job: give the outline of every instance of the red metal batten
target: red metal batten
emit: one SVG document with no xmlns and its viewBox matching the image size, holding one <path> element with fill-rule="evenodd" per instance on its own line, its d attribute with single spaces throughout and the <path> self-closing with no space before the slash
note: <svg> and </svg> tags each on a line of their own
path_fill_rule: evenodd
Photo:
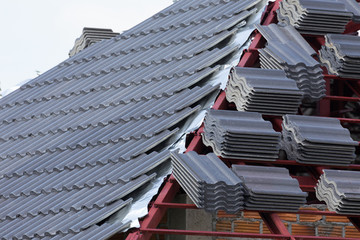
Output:
<svg viewBox="0 0 360 240">
<path fill-rule="evenodd" d="M 330 96 L 328 95 L 323 98 L 326 99 L 327 99 L 335 101 L 342 101 L 355 102 L 360 101 L 360 98 L 356 97 L 352 97 L 336 96 Z"/>
</svg>

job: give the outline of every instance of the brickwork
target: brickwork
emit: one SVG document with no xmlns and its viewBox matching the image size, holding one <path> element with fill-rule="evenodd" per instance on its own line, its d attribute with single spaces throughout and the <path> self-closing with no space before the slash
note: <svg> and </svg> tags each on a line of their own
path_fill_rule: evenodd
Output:
<svg viewBox="0 0 360 240">
<path fill-rule="evenodd" d="M 315 215 L 299 214 L 279 213 L 278 215 L 283 221 L 289 232 L 294 235 L 322 236 L 327 237 L 343 237 L 360 238 L 360 233 L 350 222 L 347 217 L 341 216 L 329 216 Z M 218 211 L 215 221 L 217 222 L 214 226 L 216 231 L 227 231 L 243 233 L 260 233 L 262 234 L 271 233 L 257 212 L 241 212 L 237 214 L 228 214 L 223 211 Z M 303 208 L 305 210 L 326 210 L 323 205 L 316 205 Z M 221 240 L 231 239 L 229 238 L 221 238 Z"/>
</svg>

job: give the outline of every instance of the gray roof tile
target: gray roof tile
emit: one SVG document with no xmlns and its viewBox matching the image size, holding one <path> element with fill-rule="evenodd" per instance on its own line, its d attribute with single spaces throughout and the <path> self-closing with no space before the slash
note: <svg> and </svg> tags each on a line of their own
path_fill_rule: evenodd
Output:
<svg viewBox="0 0 360 240">
<path fill-rule="evenodd" d="M 315 53 L 311 47 L 295 29 L 291 26 L 282 26 L 278 24 L 271 24 L 267 26 L 257 26 L 259 31 L 263 34 L 267 41 L 266 47 L 262 49 L 259 49 L 260 57 L 260 62 L 261 68 L 270 69 L 283 69 L 285 72 L 287 77 L 295 80 L 299 89 L 304 92 L 304 100 L 313 102 L 318 100 L 325 96 L 325 82 L 323 78 L 321 66 L 319 62 L 318 62 L 312 57 Z"/>
<path fill-rule="evenodd" d="M 309 116 L 295 115 L 285 115 L 283 118 L 282 129 L 283 127 L 281 145 L 286 152 L 289 159 L 293 159 L 299 162 L 306 163 L 333 165 L 348 165 L 355 160 L 355 146 L 358 146 L 358 142 L 352 140 L 349 130 L 342 127 L 339 120 L 334 118 L 322 118 Z"/>
<path fill-rule="evenodd" d="M 236 67 L 231 70 L 229 79 L 225 90 L 226 92 L 226 97 L 229 102 L 234 102 L 238 111 L 245 111 L 258 112 L 263 114 L 272 115 L 296 114 L 301 103 L 303 92 L 301 92 L 297 86 L 295 80 L 287 78 L 285 72 L 282 70 L 268 69 L 250 68 Z"/>
<path fill-rule="evenodd" d="M 156 176 L 148 173 L 169 159 L 166 152 L 155 153 L 165 147 L 161 144 L 177 132 L 182 122 L 199 109 L 198 103 L 219 89 L 219 85 L 213 86 L 207 85 L 207 81 L 237 48 L 233 46 L 222 46 L 237 32 L 237 26 L 243 26 L 249 16 L 258 10 L 255 6 L 260 0 L 233 1 L 195 1 L 186 0 L 171 6 L 167 9 L 117 37 L 96 43 L 78 53 L 1 99 L 0 128 L 3 133 L 0 139 L 0 193 L 0 227 L 3 239 L 32 237 L 36 238 L 51 237 L 65 239 L 99 239 L 107 237 L 129 225 L 94 225 L 119 209 L 132 203 L 125 197 Z"/>
<path fill-rule="evenodd" d="M 195 152 L 192 151 L 185 154 L 181 154 L 174 152 L 171 153 L 173 172 L 175 178 L 195 204 L 200 208 L 204 208 L 206 211 L 213 212 L 221 209 L 233 214 L 244 208 L 243 207 L 243 201 L 242 181 L 212 152 L 206 155 L 199 155 Z"/>
<path fill-rule="evenodd" d="M 249 159 L 256 160 L 274 160 L 278 158 L 280 137 L 280 133 L 276 132 L 273 129 L 271 123 L 264 120 L 263 119 L 261 114 L 256 112 L 245 112 L 225 110 L 218 110 L 210 109 L 205 116 L 204 125 L 204 132 L 202 136 L 203 141 L 206 146 L 211 146 L 215 154 L 225 158 Z M 262 144 L 253 144 L 254 141 Z"/>
</svg>

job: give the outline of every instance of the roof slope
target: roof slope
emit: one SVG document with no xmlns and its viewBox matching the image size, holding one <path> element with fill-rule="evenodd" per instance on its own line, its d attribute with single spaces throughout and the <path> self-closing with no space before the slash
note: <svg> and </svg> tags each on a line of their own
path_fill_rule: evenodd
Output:
<svg viewBox="0 0 360 240">
<path fill-rule="evenodd" d="M 116 232 L 114 226 L 109 224 L 95 225 L 115 212 L 131 204 L 132 199 L 126 196 L 150 181 L 156 174 L 152 173 L 154 168 L 169 159 L 168 152 L 158 147 L 177 132 L 179 123 L 199 109 L 198 102 L 219 88 L 205 82 L 219 68 L 218 64 L 236 49 L 223 44 L 236 33 L 236 26 L 257 10 L 253 6 L 260 0 L 234 1 L 207 0 L 197 1 L 186 0 L 176 3 L 117 37 L 97 43 L 65 61 L 0 100 L 0 189 L 0 230 L 3 239 L 44 238 L 57 237 L 63 239 L 74 237 L 78 239 L 88 239 L 88 236 L 107 237 L 93 234 L 103 232 Z M 117 225 L 118 230 L 123 229 L 126 225 Z"/>
</svg>

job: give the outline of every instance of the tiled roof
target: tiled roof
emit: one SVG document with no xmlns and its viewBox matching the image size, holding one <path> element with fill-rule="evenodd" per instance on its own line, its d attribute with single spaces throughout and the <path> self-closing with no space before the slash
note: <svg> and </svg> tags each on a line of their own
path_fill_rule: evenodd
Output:
<svg viewBox="0 0 360 240">
<path fill-rule="evenodd" d="M 106 223 L 100 226 L 95 225 L 115 212 L 131 204 L 132 199 L 126 196 L 155 177 L 152 169 L 170 159 L 162 144 L 179 131 L 178 125 L 199 109 L 199 102 L 220 88 L 206 83 L 237 47 L 227 45 L 239 26 L 244 25 L 244 20 L 257 10 L 255 6 L 260 0 L 234 1 L 216 0 L 178 2 L 115 38 L 96 43 L 46 72 L 0 100 L 0 127 L 2 134 L 0 138 L 0 206 L 1 210 L 0 223 L 1 235 L 4 239 L 17 238 L 56 238 L 98 239 L 125 228 L 128 224 L 114 226 Z"/>
</svg>

